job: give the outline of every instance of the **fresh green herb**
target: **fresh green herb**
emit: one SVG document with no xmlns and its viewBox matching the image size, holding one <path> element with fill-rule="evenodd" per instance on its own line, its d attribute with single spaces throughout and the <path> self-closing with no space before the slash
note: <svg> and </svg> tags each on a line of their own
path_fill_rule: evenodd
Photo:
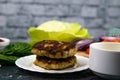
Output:
<svg viewBox="0 0 120 80">
<path fill-rule="evenodd" d="M 4 64 L 5 65 L 10 64 L 14 64 L 15 60 L 19 58 L 25 56 L 33 54 L 31 52 L 32 46 L 26 43 L 19 42 L 15 42 L 13 43 L 12 43 L 6 47 L 4 49 L 0 51 L 0 64 Z"/>
<path fill-rule="evenodd" d="M 32 54 L 31 51 L 31 46 L 29 44 L 20 42 L 17 42 L 13 43 L 7 46 L 5 49 L 1 51 L 2 54 L 10 56 L 15 56 L 20 57 Z"/>
<path fill-rule="evenodd" d="M 18 57 L 14 56 L 8 56 L 1 54 L 0 55 L 0 64 L 5 65 L 13 65 L 16 59 L 17 61 Z"/>
</svg>

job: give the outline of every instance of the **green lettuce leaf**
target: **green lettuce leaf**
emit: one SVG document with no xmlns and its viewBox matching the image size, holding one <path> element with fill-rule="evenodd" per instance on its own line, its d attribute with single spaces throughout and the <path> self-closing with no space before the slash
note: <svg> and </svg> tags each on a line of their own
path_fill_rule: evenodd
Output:
<svg viewBox="0 0 120 80">
<path fill-rule="evenodd" d="M 57 21 L 49 21 L 47 22 L 42 24 L 36 28 L 34 27 L 29 28 L 28 30 L 29 36 L 30 34 L 31 41 L 29 43 L 32 45 L 39 41 L 46 40 L 53 40 L 62 41 L 69 42 L 77 38 L 91 38 L 91 36 L 89 34 L 87 29 L 83 28 L 80 27 L 82 26 L 77 23 L 72 23 Z"/>
<path fill-rule="evenodd" d="M 44 23 L 37 27 L 37 29 L 43 30 L 49 32 L 63 32 L 63 31 L 67 33 L 67 32 L 70 33 L 74 33 L 78 32 L 81 27 L 78 23 L 71 23 L 59 21 L 52 20 L 54 21 L 49 21 L 45 23 Z"/>
</svg>

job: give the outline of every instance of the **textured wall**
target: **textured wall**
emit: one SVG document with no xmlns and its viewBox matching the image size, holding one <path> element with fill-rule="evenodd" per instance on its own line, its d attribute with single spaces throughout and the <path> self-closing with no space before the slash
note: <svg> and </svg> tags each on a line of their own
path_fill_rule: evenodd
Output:
<svg viewBox="0 0 120 80">
<path fill-rule="evenodd" d="M 31 26 L 36 26 L 42 23 L 43 22 L 50 20 L 59 20 L 71 22 L 77 22 L 81 24 L 84 27 L 88 28 L 89 31 L 91 35 L 96 36 L 104 35 L 106 30 L 109 28 L 116 27 L 120 27 L 120 0 L 0 0 L 0 36 L 9 38 L 13 41 L 19 41 L 17 40 L 24 41 L 28 41 L 29 39 L 27 32 L 27 29 Z"/>
</svg>

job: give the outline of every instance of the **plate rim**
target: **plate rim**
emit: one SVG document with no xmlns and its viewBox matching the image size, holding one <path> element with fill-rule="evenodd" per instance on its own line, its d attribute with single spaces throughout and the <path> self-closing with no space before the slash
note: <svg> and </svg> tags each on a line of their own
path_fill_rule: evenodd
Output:
<svg viewBox="0 0 120 80">
<path fill-rule="evenodd" d="M 88 61 L 89 63 L 89 58 L 75 54 L 77 55 L 75 55 L 77 58 L 78 59 L 80 58 L 84 60 L 85 61 L 85 65 L 84 68 L 83 66 L 81 70 L 81 66 L 80 68 L 79 66 L 80 70 L 74 70 L 77 68 L 75 68 L 72 70 L 65 71 L 65 68 L 63 72 L 63 70 L 57 71 L 59 70 L 45 70 L 44 68 L 44 71 L 40 71 L 35 69 L 29 68 L 25 66 L 24 67 L 22 66 L 18 63 L 20 59 L 21 60 L 22 59 L 23 61 L 23 59 L 31 57 L 31 58 L 34 57 L 34 59 L 36 55 L 30 55 L 18 58 L 15 62 L 15 65 L 20 68 L 26 70 L 34 72 L 43 73 L 70 73 L 77 72 L 85 70 L 89 68 Z M 33 64 L 32 61 L 31 63 Z M 30 63 L 30 62 L 29 61 L 29 63 Z M 32 68 L 32 65 L 31 66 Z M 38 67 L 38 66 L 37 65 L 37 67 Z M 42 69 L 43 69 L 43 68 L 42 67 Z M 77 61 L 78 61 L 78 60 L 77 60 Z"/>
</svg>

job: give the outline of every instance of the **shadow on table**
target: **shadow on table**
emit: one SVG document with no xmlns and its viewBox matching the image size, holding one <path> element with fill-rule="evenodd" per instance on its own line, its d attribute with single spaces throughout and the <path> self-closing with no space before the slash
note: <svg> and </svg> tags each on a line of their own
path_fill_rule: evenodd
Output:
<svg viewBox="0 0 120 80">
<path fill-rule="evenodd" d="M 63 74 L 57 73 L 58 74 L 54 73 L 43 73 L 35 72 L 27 71 L 22 69 L 18 69 L 17 74 L 18 75 L 22 75 L 22 77 L 26 77 L 24 76 L 29 77 L 30 80 L 104 80 L 100 78 L 92 73 L 89 69 L 87 70 L 82 71 L 78 72 L 68 73 L 61 73 Z"/>
</svg>

